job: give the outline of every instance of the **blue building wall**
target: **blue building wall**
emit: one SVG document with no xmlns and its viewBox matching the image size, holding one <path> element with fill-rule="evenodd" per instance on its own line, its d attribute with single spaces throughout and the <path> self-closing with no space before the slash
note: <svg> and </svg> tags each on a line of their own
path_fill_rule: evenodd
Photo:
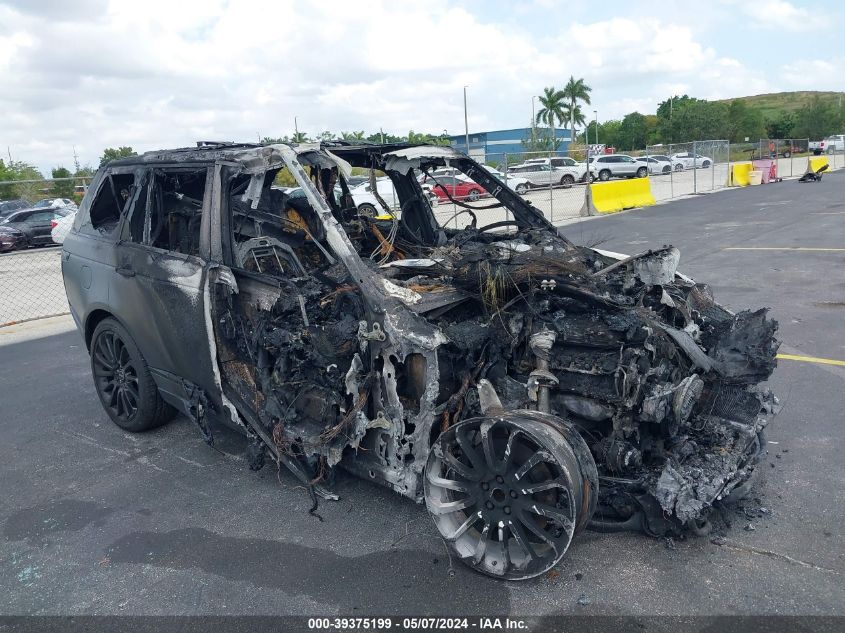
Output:
<svg viewBox="0 0 845 633">
<path fill-rule="evenodd" d="M 451 146 L 458 150 L 469 154 L 476 158 L 480 156 L 485 161 L 489 155 L 493 158 L 504 153 L 521 153 L 527 151 L 522 143 L 522 139 L 530 136 L 531 128 L 516 128 L 512 129 L 482 132 L 470 132 L 469 137 L 469 151 L 467 151 L 466 142 L 464 134 L 449 136 Z M 556 129 L 556 137 L 559 143 L 556 153 L 565 154 L 570 143 L 570 131 L 565 129 Z"/>
</svg>

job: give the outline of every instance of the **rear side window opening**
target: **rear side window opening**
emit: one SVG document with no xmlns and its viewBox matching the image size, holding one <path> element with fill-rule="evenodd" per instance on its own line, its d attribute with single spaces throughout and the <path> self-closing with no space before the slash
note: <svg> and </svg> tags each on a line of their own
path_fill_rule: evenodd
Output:
<svg viewBox="0 0 845 633">
<path fill-rule="evenodd" d="M 89 215 L 91 226 L 99 232 L 107 234 L 113 233 L 120 221 L 121 215 L 134 194 L 135 176 L 132 172 L 126 174 L 111 174 L 106 177 L 91 206 Z"/>
</svg>

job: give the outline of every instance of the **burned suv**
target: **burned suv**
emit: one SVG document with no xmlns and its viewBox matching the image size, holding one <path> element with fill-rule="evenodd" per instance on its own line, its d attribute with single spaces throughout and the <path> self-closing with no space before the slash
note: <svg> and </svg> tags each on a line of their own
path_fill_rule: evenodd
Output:
<svg viewBox="0 0 845 633">
<path fill-rule="evenodd" d="M 747 488 L 763 445 L 762 434 L 775 398 L 759 386 L 775 368 L 776 325 L 762 310 L 733 313 L 716 303 L 708 287 L 676 272 L 680 252 L 672 246 L 625 257 L 573 244 L 536 209 L 474 161 L 450 148 L 408 144 L 357 145 L 338 142 L 299 146 L 215 144 L 151 153 L 110 163 L 96 174 L 63 247 L 62 268 L 71 311 L 88 346 L 96 390 L 109 417 L 124 430 L 143 431 L 163 424 L 179 412 L 193 420 L 209 444 L 219 423 L 238 427 L 247 435 L 250 466 L 257 469 L 268 459 L 291 470 L 316 498 L 329 498 L 337 465 L 426 505 L 440 533 L 460 559 L 478 571 L 506 579 L 530 578 L 552 568 L 582 529 L 638 529 L 657 536 L 705 530 L 712 505 Z M 353 166 L 389 176 L 400 202 L 398 211 L 382 201 L 378 214 L 359 215 L 347 184 Z M 449 199 L 433 208 L 417 179 L 438 182 L 431 172 L 440 166 L 457 168 L 490 195 L 477 203 Z M 295 178 L 305 195 L 289 196 L 273 184 L 281 171 Z"/>
</svg>

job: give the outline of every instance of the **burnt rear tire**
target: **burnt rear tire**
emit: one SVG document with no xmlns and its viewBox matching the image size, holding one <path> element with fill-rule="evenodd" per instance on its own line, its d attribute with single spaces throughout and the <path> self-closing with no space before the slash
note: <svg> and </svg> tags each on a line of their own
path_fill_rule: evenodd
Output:
<svg viewBox="0 0 845 633">
<path fill-rule="evenodd" d="M 176 413 L 175 409 L 162 400 L 146 362 L 129 333 L 118 321 L 112 318 L 106 318 L 97 325 L 91 338 L 91 365 L 96 391 L 103 407 L 113 422 L 122 429 L 132 432 L 143 432 L 159 427 L 173 418 Z"/>
<path fill-rule="evenodd" d="M 573 538 L 585 528 L 595 509 L 598 492 L 598 478 L 594 461 L 585 442 L 569 424 L 559 418 L 532 411 L 514 411 L 495 416 L 466 420 L 444 431 L 434 443 L 427 462 L 424 483 L 426 504 L 441 535 L 464 563 L 483 574 L 510 580 L 524 580 L 548 572 L 563 558 Z"/>
</svg>

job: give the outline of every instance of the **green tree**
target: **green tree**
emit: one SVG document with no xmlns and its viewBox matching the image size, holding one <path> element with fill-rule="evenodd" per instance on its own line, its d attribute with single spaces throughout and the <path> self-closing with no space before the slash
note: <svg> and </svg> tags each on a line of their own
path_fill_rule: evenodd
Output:
<svg viewBox="0 0 845 633">
<path fill-rule="evenodd" d="M 138 155 L 130 146 L 122 146 L 118 148 L 108 148 L 104 149 L 103 154 L 100 159 L 99 167 L 101 167 L 111 161 Z"/>
<path fill-rule="evenodd" d="M 549 129 L 536 127 L 533 121 L 531 126 L 521 140 L 522 147 L 524 152 L 550 152 L 554 150 L 555 143 Z"/>
<path fill-rule="evenodd" d="M 558 146 L 555 129 L 556 121 L 559 125 L 564 123 L 565 109 L 566 104 L 564 92 L 553 87 L 545 87 L 543 93 L 538 98 L 540 102 L 541 109 L 536 112 L 535 123 L 547 123 L 551 132 L 549 139 L 553 141 L 554 149 Z"/>
<path fill-rule="evenodd" d="M 303 132 L 297 131 L 291 138 L 291 143 L 306 143 L 310 140 L 308 137 L 306 132 L 302 131 Z"/>
<path fill-rule="evenodd" d="M 817 94 L 803 107 L 797 112 L 794 130 L 795 135 L 801 138 L 809 138 L 813 140 L 821 139 L 833 133 L 838 133 L 837 127 L 841 124 L 841 118 L 839 112 L 828 102 L 822 100 Z"/>
<path fill-rule="evenodd" d="M 728 107 L 727 132 L 726 136 L 732 142 L 742 142 L 746 137 L 752 140 L 757 140 L 766 136 L 767 134 L 762 114 L 758 109 L 749 106 L 745 101 L 739 100 L 733 100 Z"/>
<path fill-rule="evenodd" d="M 51 191 L 54 196 L 64 198 L 71 198 L 73 194 L 75 187 L 74 181 L 70 179 L 72 176 L 71 171 L 61 165 L 60 167 L 53 168 L 51 172 L 52 178 L 57 179 L 55 178 L 63 179 L 67 178 L 69 180 L 54 180 Z"/>
<path fill-rule="evenodd" d="M 586 84 L 583 78 L 575 79 L 573 75 L 570 78 L 562 91 L 564 99 L 569 103 L 568 113 L 570 122 L 571 138 L 575 140 L 576 128 L 576 124 L 584 124 L 584 117 L 580 115 L 580 111 L 578 107 L 580 101 L 587 105 L 591 104 L 590 97 L 591 87 Z"/>
<path fill-rule="evenodd" d="M 768 138 L 777 139 L 784 139 L 792 137 L 796 122 L 794 113 L 781 112 L 775 120 L 767 121 L 765 125 Z"/>
<path fill-rule="evenodd" d="M 288 136 L 284 136 L 282 137 L 263 137 L 260 142 L 261 145 L 282 144 L 291 142 Z"/>
<path fill-rule="evenodd" d="M 341 137 L 343 140 L 356 141 L 360 141 L 365 140 L 365 135 L 364 131 L 353 131 L 351 132 L 341 132 Z"/>
<path fill-rule="evenodd" d="M 644 149 L 648 142 L 649 131 L 646 117 L 638 112 L 633 112 L 626 115 L 621 122 L 618 131 L 617 142 L 619 143 L 618 147 L 631 150 Z"/>
<path fill-rule="evenodd" d="M 12 161 L 7 165 L 0 159 L 0 182 L 9 181 L 36 181 L 34 182 L 17 182 L 13 184 L 0 185 L 0 199 L 14 199 L 21 198 L 33 202 L 39 198 L 43 197 L 43 181 L 44 177 L 34 166 L 22 161 Z"/>
</svg>

